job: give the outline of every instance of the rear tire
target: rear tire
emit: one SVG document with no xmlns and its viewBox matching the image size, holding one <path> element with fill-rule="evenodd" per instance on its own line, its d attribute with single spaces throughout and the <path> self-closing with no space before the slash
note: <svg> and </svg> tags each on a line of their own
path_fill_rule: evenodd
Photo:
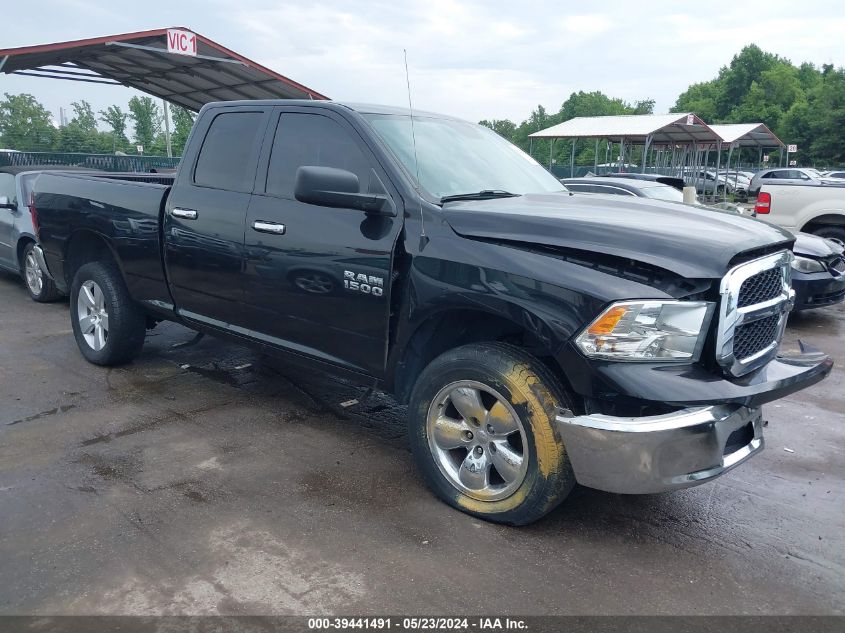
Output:
<svg viewBox="0 0 845 633">
<path fill-rule="evenodd" d="M 29 242 L 24 248 L 21 266 L 21 273 L 29 294 L 34 301 L 45 303 L 54 301 L 61 297 L 61 293 L 57 288 L 52 280 L 41 267 L 35 254 L 35 242 Z"/>
<path fill-rule="evenodd" d="M 812 233 L 818 236 L 834 240 L 844 245 L 845 245 L 845 226 L 828 225 L 813 229 Z"/>
<path fill-rule="evenodd" d="M 143 345 L 146 332 L 146 315 L 131 299 L 120 272 L 115 264 L 110 262 L 93 262 L 82 266 L 76 273 L 71 287 L 70 302 L 71 323 L 76 341 L 83 356 L 91 363 L 106 366 L 123 364 L 137 357 Z"/>
<path fill-rule="evenodd" d="M 564 500 L 575 485 L 574 474 L 554 421 L 557 407 L 572 408 L 571 401 L 557 380 L 541 362 L 517 347 L 499 343 L 482 343 L 467 345 L 448 351 L 431 362 L 420 375 L 412 392 L 409 409 L 409 435 L 413 456 L 427 484 L 445 502 L 469 514 L 489 521 L 518 525 L 530 523 L 542 517 Z"/>
</svg>

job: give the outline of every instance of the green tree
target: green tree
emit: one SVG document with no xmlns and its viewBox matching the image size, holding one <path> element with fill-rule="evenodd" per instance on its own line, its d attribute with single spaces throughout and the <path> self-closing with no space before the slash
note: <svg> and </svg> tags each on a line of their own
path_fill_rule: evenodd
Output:
<svg viewBox="0 0 845 633">
<path fill-rule="evenodd" d="M 678 98 L 675 105 L 672 109 L 673 112 L 693 112 L 707 122 L 716 123 L 719 119 L 717 101 L 717 97 L 719 89 L 717 81 L 708 81 L 710 82 L 697 83 L 692 85 L 683 93 Z"/>
<path fill-rule="evenodd" d="M 487 127 L 496 132 L 500 135 L 509 140 L 512 139 L 517 127 L 515 123 L 507 119 L 502 119 L 498 120 L 494 119 L 489 121 L 484 119 L 478 123 Z"/>
<path fill-rule="evenodd" d="M 58 133 L 52 122 L 52 118 L 50 112 L 30 94 L 23 94 L 13 95 L 5 92 L 5 99 L 0 102 L 0 147 L 22 151 L 47 151 L 51 149 Z"/>
<path fill-rule="evenodd" d="M 812 139 L 809 146 L 810 155 L 831 164 L 845 165 L 845 68 L 836 69 L 828 64 L 822 69 L 820 85 L 811 94 L 808 117 L 808 124 Z"/>
<path fill-rule="evenodd" d="M 124 151 L 128 148 L 129 142 L 126 136 L 127 121 L 129 117 L 129 113 L 125 112 L 117 105 L 112 105 L 104 110 L 99 110 L 100 120 L 108 126 L 110 130 L 111 140 L 111 151 Z"/>
<path fill-rule="evenodd" d="M 173 131 L 171 137 L 171 142 L 172 152 L 174 156 L 181 156 L 184 150 L 185 145 L 195 120 L 195 114 L 185 108 L 171 104 L 170 109 L 173 126 Z"/>
<path fill-rule="evenodd" d="M 157 105 L 151 97 L 146 96 L 142 97 L 135 96 L 130 99 L 128 106 L 134 127 L 134 139 L 136 143 L 144 146 L 145 153 L 152 153 L 153 146 L 160 132 L 163 118 Z"/>
<path fill-rule="evenodd" d="M 60 130 L 56 149 L 67 152 L 82 152 L 95 153 L 101 151 L 102 144 L 98 130 L 96 117 L 89 103 L 85 100 L 71 103 L 74 115 L 70 122 Z"/>
<path fill-rule="evenodd" d="M 743 48 L 738 54 L 734 56 L 729 66 L 722 68 L 719 74 L 719 81 L 722 87 L 717 96 L 717 113 L 719 117 L 726 117 L 736 105 L 741 102 L 753 82 L 758 80 L 764 72 L 772 69 L 778 64 L 786 61 L 773 54 L 762 51 L 757 45 L 752 44 Z"/>
<path fill-rule="evenodd" d="M 808 62 L 795 66 L 788 60 L 763 51 L 755 45 L 745 46 L 733 59 L 730 65 L 721 69 L 717 77 L 710 81 L 692 85 L 678 97 L 673 111 L 693 111 L 709 123 L 764 123 L 786 143 L 795 143 L 799 145 L 798 161 L 805 164 L 833 165 L 845 162 L 845 123 L 843 107 L 845 100 L 845 70 L 828 65 L 819 68 Z"/>
</svg>

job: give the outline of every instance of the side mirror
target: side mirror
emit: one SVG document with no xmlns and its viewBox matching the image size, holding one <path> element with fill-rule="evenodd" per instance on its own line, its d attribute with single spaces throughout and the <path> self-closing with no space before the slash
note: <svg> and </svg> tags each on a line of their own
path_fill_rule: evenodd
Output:
<svg viewBox="0 0 845 633">
<path fill-rule="evenodd" d="M 16 204 L 11 201 L 7 196 L 0 196 L 0 208 L 12 209 L 13 210 L 17 208 Z"/>
<path fill-rule="evenodd" d="M 295 174 L 294 197 L 301 202 L 327 207 L 356 209 L 371 214 L 395 216 L 396 211 L 387 193 L 361 193 L 359 180 L 356 174 L 346 170 L 317 166 L 301 166 Z"/>
</svg>

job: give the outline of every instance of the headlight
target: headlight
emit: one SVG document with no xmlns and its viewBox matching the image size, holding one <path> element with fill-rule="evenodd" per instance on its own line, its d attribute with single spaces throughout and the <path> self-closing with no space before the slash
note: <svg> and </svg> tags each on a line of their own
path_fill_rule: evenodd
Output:
<svg viewBox="0 0 845 633">
<path fill-rule="evenodd" d="M 643 361 L 696 362 L 699 357 L 714 304 L 709 302 L 691 301 L 643 301 L 619 301 L 608 308 L 576 338 L 576 344 L 588 357 L 622 361 Z"/>
<path fill-rule="evenodd" d="M 795 256 L 792 262 L 792 268 L 797 271 L 804 273 L 824 272 L 825 269 L 822 263 L 813 259 L 799 256 Z"/>
</svg>

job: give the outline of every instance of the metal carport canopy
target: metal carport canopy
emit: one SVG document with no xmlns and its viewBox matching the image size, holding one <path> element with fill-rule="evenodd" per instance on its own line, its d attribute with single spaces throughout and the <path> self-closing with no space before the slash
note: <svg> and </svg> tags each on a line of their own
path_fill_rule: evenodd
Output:
<svg viewBox="0 0 845 633">
<path fill-rule="evenodd" d="M 240 55 L 201 35 L 191 32 L 196 38 L 196 55 L 191 55 L 168 52 L 168 30 L 191 31 L 182 26 L 81 40 L 0 50 L 0 70 L 5 73 L 49 78 L 127 86 L 196 111 L 208 102 L 249 99 L 328 99 L 324 95 Z"/>
<path fill-rule="evenodd" d="M 633 115 L 577 117 L 540 131 L 530 134 L 529 138 L 546 138 L 555 139 L 576 138 L 621 139 L 635 143 L 644 143 L 650 138 L 650 144 L 686 144 L 695 142 L 701 144 L 716 143 L 722 140 L 703 120 L 693 113 L 671 113 L 652 115 Z"/>
<path fill-rule="evenodd" d="M 784 143 L 763 123 L 750 123 L 746 124 L 732 124 L 712 125 L 711 129 L 715 132 L 722 138 L 723 142 L 743 147 L 759 147 L 763 148 L 772 147 L 783 147 Z"/>
</svg>

